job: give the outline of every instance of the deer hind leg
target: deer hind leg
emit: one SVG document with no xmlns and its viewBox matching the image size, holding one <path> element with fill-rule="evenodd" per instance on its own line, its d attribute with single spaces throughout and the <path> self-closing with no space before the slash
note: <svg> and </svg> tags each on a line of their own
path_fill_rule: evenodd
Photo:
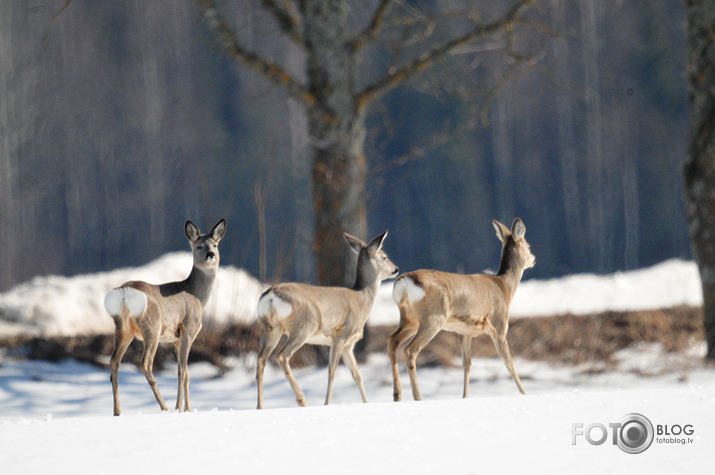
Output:
<svg viewBox="0 0 715 475">
<path fill-rule="evenodd" d="M 263 409 L 263 377 L 266 364 L 268 359 L 278 343 L 281 337 L 281 334 L 277 328 L 271 328 L 266 322 L 262 322 L 260 345 L 261 347 L 258 355 L 257 362 L 256 378 L 257 384 L 257 409 Z"/>
<path fill-rule="evenodd" d="M 292 356 L 299 348 L 303 346 L 312 333 L 311 329 L 304 329 L 298 333 L 290 335 L 285 345 L 276 358 L 279 365 L 283 371 L 295 394 L 298 405 L 302 407 L 306 407 L 306 400 L 305 396 L 293 374 L 289 361 Z"/>
<path fill-rule="evenodd" d="M 418 331 L 418 326 L 406 319 L 404 315 L 405 311 L 401 306 L 400 308 L 401 316 L 400 325 L 388 338 L 388 353 L 390 360 L 393 378 L 393 399 L 396 403 L 401 400 L 401 388 L 397 357 L 397 352 L 400 345 L 404 342 L 412 338 Z"/>
<path fill-rule="evenodd" d="M 461 345 L 462 359 L 464 374 L 464 381 L 463 398 L 468 398 L 469 392 L 469 377 L 471 368 L 472 360 L 471 344 L 472 340 L 472 335 L 460 335 Z"/>
<path fill-rule="evenodd" d="M 113 397 L 113 414 L 118 417 L 121 413 L 118 393 L 118 372 L 121 361 L 129 345 L 134 337 L 131 331 L 123 328 L 121 317 L 114 317 L 115 325 L 115 338 L 114 349 L 110 361 L 110 381 L 112 385 Z"/>
<path fill-rule="evenodd" d="M 356 383 L 359 389 L 363 402 L 366 403 L 368 402 L 366 392 L 364 388 L 363 381 L 361 374 L 358 367 L 357 361 L 354 354 L 354 350 L 355 342 L 344 349 L 342 354 L 342 358 L 345 365 L 349 368 Z"/>
<path fill-rule="evenodd" d="M 441 329 L 440 320 L 446 320 L 446 318 L 436 317 L 431 317 L 423 321 L 414 337 L 407 346 L 404 351 L 407 369 L 410 379 L 412 390 L 414 400 L 421 400 L 421 397 L 416 375 L 416 360 L 418 355 L 422 350 L 436 335 Z"/>
<path fill-rule="evenodd" d="M 514 367 L 506 339 L 506 335 L 497 335 L 493 333 L 490 334 L 498 354 L 501 358 L 508 370 L 521 393 L 525 395 L 525 391 L 522 385 L 519 377 Z"/>
<path fill-rule="evenodd" d="M 159 338 L 158 331 L 150 331 L 148 332 L 143 332 L 144 346 L 142 355 L 141 370 L 147 380 L 162 411 L 168 411 L 168 408 L 159 390 L 157 383 L 153 374 L 153 363 L 157 349 L 158 349 Z"/>
</svg>

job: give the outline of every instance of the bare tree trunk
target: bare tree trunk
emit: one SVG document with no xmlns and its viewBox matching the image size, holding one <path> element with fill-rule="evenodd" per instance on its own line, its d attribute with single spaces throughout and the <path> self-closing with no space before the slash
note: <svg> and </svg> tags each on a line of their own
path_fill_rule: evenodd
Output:
<svg viewBox="0 0 715 475">
<path fill-rule="evenodd" d="M 308 130 L 314 153 L 311 174 L 315 220 L 314 251 L 317 257 L 318 282 L 328 285 L 352 285 L 354 278 L 352 261 L 341 233 L 348 232 L 365 239 L 367 232 L 366 208 L 365 201 L 366 162 L 363 150 L 365 132 L 363 115 L 358 113 L 354 99 L 355 62 L 356 58 L 348 46 L 347 3 L 343 0 L 306 0 L 303 4 L 304 32 L 308 60 L 307 69 L 310 92 L 316 97 L 316 104 L 308 111 Z"/>
<path fill-rule="evenodd" d="M 704 301 L 704 324 L 706 333 L 707 349 L 706 359 L 715 361 L 715 192 L 715 109 L 715 42 L 713 38 L 713 26 L 715 22 L 715 3 L 710 0 L 688 0 L 686 4 L 688 13 L 687 32 L 688 40 L 687 67 L 690 114 L 688 155 L 683 169 L 687 207 L 687 214 L 689 233 L 694 256 L 698 265 L 702 282 Z"/>
<path fill-rule="evenodd" d="M 586 115 L 586 152 L 588 163 L 587 185 L 589 209 L 587 221 L 591 236 L 591 249 L 597 250 L 597 255 L 593 259 L 592 263 L 598 271 L 604 271 L 608 268 L 607 229 L 604 157 L 602 146 L 602 127 L 598 49 L 597 15 L 596 6 L 591 0 L 580 0 L 581 32 L 584 37 L 583 61 L 584 71 Z"/>
<path fill-rule="evenodd" d="M 20 249 L 14 245 L 13 236 L 16 232 L 16 211 L 17 207 L 16 198 L 20 192 L 17 188 L 19 171 L 16 155 L 18 133 L 14 128 L 18 125 L 13 123 L 12 117 L 16 115 L 15 104 L 15 90 L 12 81 L 13 64 L 12 37 L 13 31 L 9 24 L 13 20 L 12 4 L 3 5 L 0 21 L 0 88 L 3 92 L 0 98 L 0 242 L 5 243 L 0 249 L 0 290 L 4 290 L 15 282 L 15 274 L 16 260 L 20 253 Z"/>
</svg>

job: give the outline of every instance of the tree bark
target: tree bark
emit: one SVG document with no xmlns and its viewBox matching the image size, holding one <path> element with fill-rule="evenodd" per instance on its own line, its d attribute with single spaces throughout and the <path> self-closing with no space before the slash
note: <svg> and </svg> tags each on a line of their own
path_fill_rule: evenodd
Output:
<svg viewBox="0 0 715 475">
<path fill-rule="evenodd" d="M 363 115 L 358 112 L 355 101 L 356 58 L 349 44 L 347 17 L 347 3 L 342 0 L 306 0 L 302 5 L 304 24 L 303 36 L 307 53 L 308 88 L 317 103 L 308 110 L 308 130 L 313 151 L 312 175 L 312 191 L 315 219 L 314 251 L 317 257 L 318 282 L 325 285 L 352 285 L 354 277 L 353 263 L 342 236 L 345 231 L 365 239 L 367 231 L 365 183 L 366 177 L 366 162 L 363 151 L 365 131 Z"/>
<path fill-rule="evenodd" d="M 704 322 L 707 345 L 706 359 L 715 361 L 715 95 L 715 38 L 713 32 L 715 21 L 715 4 L 710 0 L 688 0 L 686 4 L 688 13 L 687 26 L 687 72 L 689 95 L 690 118 L 689 125 L 689 146 L 683 170 L 687 208 L 688 229 L 693 253 L 699 268 L 703 291 L 704 303 Z"/>
</svg>

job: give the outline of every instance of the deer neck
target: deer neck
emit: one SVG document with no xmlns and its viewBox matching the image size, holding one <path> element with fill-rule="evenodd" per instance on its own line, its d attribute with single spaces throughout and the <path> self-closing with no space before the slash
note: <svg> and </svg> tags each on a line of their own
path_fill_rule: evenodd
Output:
<svg viewBox="0 0 715 475">
<path fill-rule="evenodd" d="M 500 268 L 497 277 L 501 279 L 504 283 L 511 301 L 515 293 L 523 274 L 524 269 L 515 263 L 511 257 L 509 252 L 504 252 L 500 264 Z"/>
<path fill-rule="evenodd" d="M 201 303 L 202 307 L 204 307 L 210 296 L 216 275 L 216 269 L 206 270 L 193 266 L 190 274 L 185 281 L 183 281 L 184 290 L 188 293 L 196 297 Z"/>
<path fill-rule="evenodd" d="M 353 289 L 354 290 L 360 293 L 369 311 L 372 306 L 376 297 L 380 282 L 377 277 L 376 272 L 372 269 L 367 270 L 358 265 L 356 272 L 356 277 Z"/>
</svg>

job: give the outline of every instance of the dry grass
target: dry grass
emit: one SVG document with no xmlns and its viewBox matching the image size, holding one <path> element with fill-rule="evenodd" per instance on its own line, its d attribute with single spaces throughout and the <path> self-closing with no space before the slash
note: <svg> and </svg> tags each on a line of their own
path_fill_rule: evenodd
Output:
<svg viewBox="0 0 715 475">
<path fill-rule="evenodd" d="M 661 343 L 666 351 L 676 352 L 683 351 L 704 340 L 702 309 L 693 307 L 678 307 L 652 311 L 626 312 L 611 312 L 595 315 L 578 316 L 570 315 L 512 320 L 507 338 L 512 356 L 555 363 L 572 364 L 599 361 L 609 363 L 614 353 L 635 343 Z M 0 341 L 0 347 L 8 348 L 11 354 L 53 361 L 71 358 L 104 366 L 113 349 L 113 336 L 95 336 L 46 339 L 17 339 Z M 258 351 L 260 331 L 257 325 L 222 328 L 203 328 L 190 353 L 190 362 L 206 361 L 222 369 L 228 369 L 224 358 Z M 418 360 L 419 365 L 454 365 L 460 350 L 458 335 L 442 332 L 425 349 Z M 394 329 L 393 326 L 370 327 L 366 334 L 366 352 L 386 352 L 386 338 Z M 326 363 L 326 349 L 306 345 L 291 359 L 294 367 Z M 477 357 L 497 357 L 489 337 L 481 336 L 473 340 L 473 355 Z M 155 360 L 155 368 L 160 369 L 166 364 L 175 361 L 173 345 L 161 345 Z M 141 356 L 142 343 L 134 340 L 123 361 L 139 365 Z"/>
</svg>

